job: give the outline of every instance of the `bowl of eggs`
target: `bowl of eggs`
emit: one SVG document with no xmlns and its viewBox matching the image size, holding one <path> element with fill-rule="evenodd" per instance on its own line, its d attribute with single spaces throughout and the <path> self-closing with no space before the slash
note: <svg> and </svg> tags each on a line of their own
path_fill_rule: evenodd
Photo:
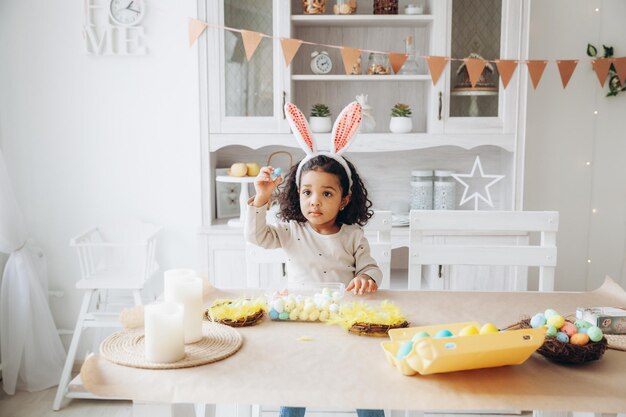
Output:
<svg viewBox="0 0 626 417">
<path fill-rule="evenodd" d="M 544 343 L 546 328 L 530 328 L 501 331 L 492 323 L 464 322 L 458 323 L 388 330 L 390 341 L 381 343 L 387 360 L 404 375 L 414 375 L 418 373 L 422 375 L 520 364 L 524 362 Z"/>
<path fill-rule="evenodd" d="M 536 351 L 550 360 L 561 363 L 578 364 L 600 359 L 607 348 L 608 343 L 601 329 L 584 320 L 571 321 L 553 309 L 547 309 L 543 312 L 539 312 L 530 318 L 524 318 L 517 324 L 509 328 L 546 328 L 546 338 L 544 344 Z"/>
</svg>

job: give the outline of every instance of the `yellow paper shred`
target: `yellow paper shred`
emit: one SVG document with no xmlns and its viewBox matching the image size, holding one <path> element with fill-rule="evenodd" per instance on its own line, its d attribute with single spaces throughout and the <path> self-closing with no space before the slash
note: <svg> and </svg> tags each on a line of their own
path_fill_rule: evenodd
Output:
<svg viewBox="0 0 626 417">
<path fill-rule="evenodd" d="M 296 339 L 299 341 L 304 341 L 306 342 L 315 340 L 310 336 L 301 336 Z"/>
<path fill-rule="evenodd" d="M 327 322 L 331 324 L 337 324 L 347 329 L 356 323 L 376 324 L 385 325 L 393 325 L 405 321 L 406 319 L 397 306 L 387 300 L 383 300 L 379 306 L 370 306 L 361 301 L 357 302 L 341 304 L 339 314 L 334 314 Z"/>
<path fill-rule="evenodd" d="M 228 299 L 219 299 L 214 301 L 211 307 L 207 310 L 206 315 L 213 320 L 222 320 L 226 319 L 235 321 L 255 314 L 260 310 L 267 311 L 267 305 L 264 298 L 258 298 L 253 300 L 241 299 L 230 300 Z"/>
</svg>

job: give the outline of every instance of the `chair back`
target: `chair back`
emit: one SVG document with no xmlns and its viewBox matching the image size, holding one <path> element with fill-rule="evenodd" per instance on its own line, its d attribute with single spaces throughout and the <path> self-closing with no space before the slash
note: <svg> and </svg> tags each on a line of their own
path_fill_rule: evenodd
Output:
<svg viewBox="0 0 626 417">
<path fill-rule="evenodd" d="M 424 287 L 422 276 L 422 265 L 518 266 L 523 267 L 535 266 L 539 268 L 539 291 L 554 291 L 554 276 L 557 259 L 556 236 L 558 230 L 559 212 L 504 211 L 449 211 L 411 210 L 410 217 L 409 258 L 409 289 L 420 289 Z M 541 241 L 536 245 L 530 244 L 529 232 L 539 232 Z M 470 241 L 469 236 L 482 238 L 482 242 Z M 486 237 L 497 237 L 489 244 L 485 244 Z M 508 243 L 499 243 L 505 236 L 509 237 Z"/>
<path fill-rule="evenodd" d="M 391 243 L 392 215 L 391 211 L 375 210 L 373 217 L 369 220 L 364 229 L 369 241 L 371 254 L 378 264 L 383 274 L 382 282 L 378 283 L 380 289 L 387 289 L 390 287 L 391 265 L 391 251 L 392 247 Z"/>
</svg>

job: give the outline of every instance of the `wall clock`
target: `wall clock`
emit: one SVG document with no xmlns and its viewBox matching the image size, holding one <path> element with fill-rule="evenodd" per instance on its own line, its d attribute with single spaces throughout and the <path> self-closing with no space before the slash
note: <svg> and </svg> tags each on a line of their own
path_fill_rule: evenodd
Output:
<svg viewBox="0 0 626 417">
<path fill-rule="evenodd" d="M 109 16 L 114 23 L 121 26 L 134 26 L 141 22 L 145 14 L 145 5 L 143 0 L 110 0 L 109 11 Z"/>
</svg>

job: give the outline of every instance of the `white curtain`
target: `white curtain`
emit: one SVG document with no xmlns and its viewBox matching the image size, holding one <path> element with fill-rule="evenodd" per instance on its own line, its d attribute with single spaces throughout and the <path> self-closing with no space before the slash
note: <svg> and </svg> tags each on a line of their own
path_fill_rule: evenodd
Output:
<svg viewBox="0 0 626 417">
<path fill-rule="evenodd" d="M 3 388 L 7 394 L 14 394 L 16 389 L 34 391 L 45 389 L 58 384 L 65 359 L 65 352 L 49 309 L 48 301 L 47 274 L 43 254 L 27 240 L 27 234 L 23 218 L 11 187 L 2 151 L 0 149 L 0 252 L 10 254 L 2 277 L 0 292 L 0 350 L 2 366 Z"/>
</svg>

